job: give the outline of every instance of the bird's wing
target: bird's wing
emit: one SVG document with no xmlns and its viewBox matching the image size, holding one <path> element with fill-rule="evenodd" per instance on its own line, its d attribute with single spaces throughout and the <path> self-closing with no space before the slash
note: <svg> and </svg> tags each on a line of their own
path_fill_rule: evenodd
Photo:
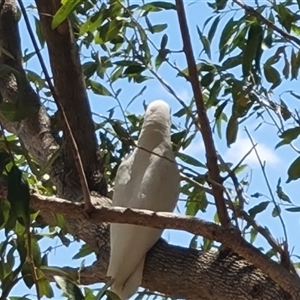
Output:
<svg viewBox="0 0 300 300">
<path fill-rule="evenodd" d="M 132 177 L 132 168 L 136 152 L 135 150 L 123 160 L 118 168 L 115 180 L 115 187 L 113 197 L 113 206 L 117 206 L 128 207 L 128 199 L 132 196 L 132 192 L 131 191 L 134 184 Z"/>
<path fill-rule="evenodd" d="M 154 155 L 148 155 L 148 161 L 143 153 L 140 158 L 141 150 L 137 150 L 135 154 L 129 160 L 123 162 L 118 175 L 118 180 L 115 189 L 113 200 L 113 205 L 153 210 L 154 211 L 173 211 L 178 199 L 179 189 L 179 173 L 176 164 Z M 137 277 L 134 272 L 140 262 L 145 256 L 148 250 L 153 246 L 160 236 L 162 231 L 156 229 L 139 226 L 119 224 L 111 224 L 111 258 L 108 272 L 108 276 L 112 276 L 116 280 L 116 284 L 124 285 L 128 279 L 132 283 L 131 276 Z M 136 289 L 140 285 L 141 277 L 136 283 Z"/>
</svg>

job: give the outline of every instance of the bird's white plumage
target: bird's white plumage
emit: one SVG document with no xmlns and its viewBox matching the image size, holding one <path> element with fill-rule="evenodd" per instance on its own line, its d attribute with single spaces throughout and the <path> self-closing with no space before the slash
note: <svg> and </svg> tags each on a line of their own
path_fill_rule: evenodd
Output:
<svg viewBox="0 0 300 300">
<path fill-rule="evenodd" d="M 170 132 L 171 125 L 170 116 L 170 106 L 160 99 L 149 104 L 145 114 L 144 121 L 138 142 L 138 146 L 121 164 L 118 169 L 115 182 L 115 189 L 113 197 L 113 205 L 116 206 L 145 209 L 156 211 L 161 211 L 170 212 L 174 210 L 178 199 L 180 178 L 178 169 L 172 149 L 171 145 Z M 139 226 L 124 224 L 111 224 L 111 255 L 107 275 L 115 279 L 111 289 L 123 300 L 126 300 L 135 293 L 141 283 L 145 259 L 147 252 L 158 240 L 162 232 L 162 230 Z M 160 157 L 151 153 L 155 153 L 168 159 Z"/>
</svg>

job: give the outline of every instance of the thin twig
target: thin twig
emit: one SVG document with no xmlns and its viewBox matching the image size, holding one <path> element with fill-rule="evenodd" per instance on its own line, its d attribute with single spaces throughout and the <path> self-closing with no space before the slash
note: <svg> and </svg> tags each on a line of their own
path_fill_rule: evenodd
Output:
<svg viewBox="0 0 300 300">
<path fill-rule="evenodd" d="M 240 160 L 236 165 L 231 171 L 231 172 L 235 172 L 240 166 L 244 161 L 250 154 L 252 151 L 257 145 L 256 143 L 253 148 L 252 146 L 251 148 Z M 223 181 L 227 180 L 230 176 L 230 174 L 229 174 L 223 178 Z"/>
<path fill-rule="evenodd" d="M 278 216 L 282 225 L 283 230 L 284 234 L 285 241 L 287 242 L 288 240 L 287 234 L 286 227 L 283 220 L 281 215 L 279 212 L 279 208 L 276 202 L 268 179 L 265 171 L 265 167 L 261 160 L 261 159 L 256 148 L 254 148 L 255 153 L 259 163 L 265 180 L 270 196 L 275 207 L 278 211 Z M 251 136 L 246 127 L 245 126 L 245 131 L 252 145 L 254 145 L 254 142 Z"/>
<path fill-rule="evenodd" d="M 27 257 L 26 259 L 31 269 L 32 277 L 35 284 L 36 292 L 37 299 L 40 300 L 41 298 L 40 288 L 39 284 L 39 280 L 37 272 L 37 269 L 34 262 L 32 248 L 31 234 L 30 230 L 30 226 L 29 221 L 27 225 L 26 223 L 27 243 L 28 241 L 27 250 Z"/>
<path fill-rule="evenodd" d="M 218 167 L 216 151 L 208 118 L 206 112 L 204 101 L 199 81 L 198 74 L 191 44 L 189 31 L 186 18 L 183 2 L 182 0 L 176 0 L 177 15 L 178 17 L 180 28 L 183 44 L 183 50 L 185 54 L 189 72 L 189 76 L 198 112 L 200 125 L 206 152 L 207 161 L 207 165 L 211 179 L 222 186 L 222 181 Z M 230 219 L 223 198 L 223 189 L 214 184 L 213 189 L 216 206 L 219 219 L 222 225 L 227 227 L 230 223 Z"/>
<path fill-rule="evenodd" d="M 267 229 L 263 227 L 259 224 L 248 214 L 244 211 L 243 210 L 239 210 L 238 213 L 238 217 L 241 218 L 242 218 L 248 223 L 259 233 L 264 237 L 272 248 L 280 254 L 284 253 L 282 248 L 277 242 Z"/>
<path fill-rule="evenodd" d="M 185 173 L 180 172 L 180 175 L 181 179 L 185 180 L 185 181 L 190 183 L 194 185 L 194 187 L 200 188 L 199 189 L 204 191 L 209 194 L 213 195 L 213 193 L 211 189 L 207 187 L 206 187 L 202 184 L 191 178 L 184 174 Z"/>
<path fill-rule="evenodd" d="M 85 204 L 85 211 L 88 213 L 92 212 L 95 209 L 91 202 L 90 194 L 88 185 L 83 166 L 82 162 L 76 142 L 72 131 L 65 112 L 63 107 L 59 100 L 59 98 L 53 85 L 50 78 L 48 71 L 41 54 L 33 32 L 31 27 L 27 13 L 22 1 L 23 0 L 18 0 L 19 5 L 21 9 L 24 19 L 28 32 L 36 53 L 40 64 L 45 76 L 47 83 L 53 97 L 58 107 L 62 114 L 66 126 L 67 132 L 69 135 L 73 152 L 75 165 L 76 166 L 81 185 L 84 200 Z"/>
<path fill-rule="evenodd" d="M 252 7 L 245 4 L 243 1 L 239 0 L 232 0 L 233 2 L 242 8 L 249 14 L 256 17 L 260 22 L 266 25 L 270 28 L 278 33 L 284 38 L 287 40 L 292 41 L 298 45 L 299 47 L 300 45 L 300 39 L 296 38 L 298 37 L 293 36 L 286 32 L 281 29 L 267 19 L 263 16 L 257 11 Z"/>
<path fill-rule="evenodd" d="M 244 191 L 242 186 L 241 185 L 238 181 L 237 177 L 234 171 L 229 168 L 223 159 L 220 154 L 218 154 L 218 158 L 220 162 L 224 167 L 232 181 L 236 192 L 237 193 L 237 197 L 239 201 L 240 208 L 243 208 L 245 203 L 247 202 L 243 195 Z M 252 152 L 253 146 L 252 148 L 248 153 L 250 154 L 251 150 Z"/>
</svg>

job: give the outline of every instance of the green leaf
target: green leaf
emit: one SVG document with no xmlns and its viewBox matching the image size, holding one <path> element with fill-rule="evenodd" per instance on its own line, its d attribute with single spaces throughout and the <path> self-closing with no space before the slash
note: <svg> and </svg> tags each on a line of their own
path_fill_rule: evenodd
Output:
<svg viewBox="0 0 300 300">
<path fill-rule="evenodd" d="M 239 167 L 235 169 L 235 173 L 236 175 L 240 173 L 247 168 L 248 165 L 244 164 L 245 165 L 240 165 Z"/>
<path fill-rule="evenodd" d="M 19 281 L 18 276 L 20 272 L 21 267 L 20 266 L 13 271 L 8 273 L 8 275 L 2 280 L 1 284 L 1 288 L 2 296 L 12 289 L 18 282 Z M 9 298 L 11 298 L 10 296 Z"/>
<path fill-rule="evenodd" d="M 203 35 L 199 27 L 197 25 L 197 31 L 203 46 L 204 50 L 204 51 L 211 60 L 210 40 L 209 42 L 209 39 L 205 36 Z"/>
<path fill-rule="evenodd" d="M 283 134 L 280 135 L 280 139 L 281 138 L 288 142 L 289 143 L 296 139 L 300 134 L 300 127 L 299 126 L 292 128 L 288 129 L 281 133 Z"/>
<path fill-rule="evenodd" d="M 13 212 L 17 218 L 22 220 L 27 226 L 30 218 L 29 210 L 30 196 L 30 191 L 28 183 L 24 180 L 22 176 L 22 172 L 19 170 L 17 166 L 13 165 L 11 169 L 8 173 L 8 187 L 7 198 L 10 203 Z"/>
<path fill-rule="evenodd" d="M 105 11 L 104 7 L 101 7 L 99 11 L 95 12 L 95 14 L 90 17 L 80 28 L 79 35 L 81 36 L 88 32 L 94 32 L 101 24 L 103 20 L 104 16 L 104 11 Z"/>
<path fill-rule="evenodd" d="M 290 33 L 292 27 L 292 23 L 293 24 L 299 20 L 299 16 L 291 11 L 285 4 L 281 3 L 277 5 L 274 5 L 274 8 L 278 14 L 277 17 L 278 20 L 281 25 L 285 28 L 288 33 Z"/>
<path fill-rule="evenodd" d="M 92 91 L 96 94 L 106 96 L 112 96 L 112 95 L 108 89 L 98 82 L 91 80 L 89 80 L 89 84 L 91 88 Z"/>
<path fill-rule="evenodd" d="M 291 80 L 296 79 L 297 79 L 299 71 L 300 64 L 299 63 L 299 58 L 300 56 L 298 51 L 297 55 L 294 51 L 294 49 L 292 49 L 291 56 L 291 61 L 290 59 L 291 65 Z"/>
<path fill-rule="evenodd" d="M 166 24 L 156 24 L 158 25 L 153 25 L 152 27 L 153 33 L 158 33 L 163 31 L 169 26 Z"/>
<path fill-rule="evenodd" d="M 213 82 L 214 78 L 214 73 L 212 72 L 210 72 L 206 74 L 201 78 L 201 86 L 206 87 L 207 87 Z"/>
<path fill-rule="evenodd" d="M 287 58 L 285 53 L 284 58 L 284 66 L 282 70 L 283 76 L 284 74 L 285 79 L 288 79 L 289 78 L 290 70 L 290 63 Z"/>
<path fill-rule="evenodd" d="M 84 297 L 79 287 L 71 281 L 62 277 L 58 276 L 54 276 L 54 278 L 57 283 L 70 300 L 84 300 Z"/>
<path fill-rule="evenodd" d="M 220 16 L 218 16 L 213 22 L 209 30 L 208 35 L 208 39 L 210 43 L 211 43 L 216 31 L 218 25 L 220 20 Z"/>
<path fill-rule="evenodd" d="M 263 31 L 261 26 L 257 23 L 253 23 L 250 27 L 248 33 L 248 37 L 246 42 L 246 46 L 243 52 L 243 63 L 242 67 L 243 71 L 243 78 L 247 78 L 251 70 L 253 61 L 256 60 L 256 65 L 259 66 L 259 59 L 261 58 L 256 56 L 260 54 L 260 53 L 263 37 Z"/>
<path fill-rule="evenodd" d="M 287 208 L 284 210 L 291 212 L 300 212 L 300 207 L 293 207 L 289 208 Z"/>
<path fill-rule="evenodd" d="M 155 61 L 155 67 L 157 71 L 159 68 L 165 60 L 167 55 L 167 51 L 164 50 L 166 49 L 161 49 L 163 50 L 159 50 L 159 54 L 156 56 Z"/>
<path fill-rule="evenodd" d="M 225 8 L 228 1 L 229 0 L 217 0 L 215 1 L 216 7 L 216 9 L 219 10 L 223 10 Z"/>
<path fill-rule="evenodd" d="M 300 176 L 300 157 L 298 157 L 290 166 L 288 170 L 288 180 L 286 182 L 288 183 L 292 181 L 293 180 L 297 180 Z"/>
<path fill-rule="evenodd" d="M 94 295 L 93 289 L 89 289 L 91 288 L 84 287 L 84 290 L 85 300 L 99 300 L 99 298 Z"/>
<path fill-rule="evenodd" d="M 0 200 L 0 229 L 4 228 L 9 217 L 10 213 L 10 211 L 11 207 L 9 202 L 5 200 Z"/>
<path fill-rule="evenodd" d="M 141 90 L 129 101 L 126 107 L 126 109 L 140 96 L 143 94 L 147 87 L 146 85 L 144 86 L 143 86 Z"/>
<path fill-rule="evenodd" d="M 120 140 L 129 140 L 131 139 L 129 133 L 122 127 L 120 123 L 116 122 L 112 122 L 112 126 L 115 132 L 116 133 Z"/>
<path fill-rule="evenodd" d="M 62 5 L 57 11 L 53 18 L 51 28 L 52 26 L 52 30 L 56 28 L 58 26 L 65 20 L 67 19 L 71 12 L 73 12 L 78 4 L 82 1 L 80 0 L 64 0 L 63 2 L 62 0 Z"/>
<path fill-rule="evenodd" d="M 2 173 L 5 169 L 7 165 L 11 162 L 11 158 L 10 154 L 5 151 L 0 151 L 0 171 L 1 175 Z"/>
<path fill-rule="evenodd" d="M 114 62 L 115 65 L 120 66 L 140 66 L 142 65 L 138 62 L 129 60 L 120 60 L 122 61 L 118 61 Z"/>
<path fill-rule="evenodd" d="M 27 106 L 17 103 L 13 103 L 4 102 L 0 103 L 0 111 L 5 118 L 9 121 L 14 122 L 20 121 L 26 118 L 28 118 L 36 114 L 37 114 L 37 109 L 31 106 Z"/>
<path fill-rule="evenodd" d="M 272 213 L 272 215 L 274 218 L 280 215 L 281 211 L 280 207 L 277 205 L 273 208 Z"/>
<path fill-rule="evenodd" d="M 33 236 L 31 236 L 31 252 L 34 264 L 36 268 L 39 268 L 41 266 L 42 262 L 41 253 L 39 245 L 37 239 Z"/>
<path fill-rule="evenodd" d="M 200 210 L 203 212 L 205 212 L 208 205 L 208 202 L 206 197 L 206 193 L 202 190 L 195 188 L 191 196 L 189 197 L 188 198 L 186 206 L 186 210 L 185 214 L 191 216 L 195 216 L 199 211 Z"/>
<path fill-rule="evenodd" d="M 39 269 L 36 269 L 36 274 L 38 279 L 37 283 L 39 288 L 40 296 L 44 296 L 48 298 L 52 298 L 54 295 L 52 288 L 49 281 L 46 277 L 44 273 Z"/>
<path fill-rule="evenodd" d="M 149 11 L 158 11 L 154 9 L 158 9 L 171 10 L 176 10 L 176 6 L 173 4 L 169 2 L 161 1 L 154 1 L 149 3 L 148 3 L 140 7 L 142 9 Z"/>
<path fill-rule="evenodd" d="M 146 14 L 145 19 L 146 23 L 150 32 L 153 34 L 154 33 L 153 29 L 153 25 L 151 24 L 150 20 Z"/>
<path fill-rule="evenodd" d="M 226 130 L 226 135 L 227 145 L 228 147 L 236 141 L 238 130 L 238 122 L 236 117 L 232 115 L 229 120 L 228 123 Z"/>
<path fill-rule="evenodd" d="M 63 230 L 66 234 L 67 230 L 65 219 L 63 215 L 58 213 L 56 213 L 55 215 L 54 213 L 55 222 L 56 220 L 55 225 L 61 228 L 62 230 L 62 232 Z"/>
<path fill-rule="evenodd" d="M 291 118 L 292 115 L 288 108 L 288 107 L 283 100 L 280 100 L 280 113 L 282 117 L 284 120 L 285 121 L 286 121 Z"/>
<path fill-rule="evenodd" d="M 272 256 L 277 256 L 277 253 L 273 248 L 271 249 L 265 253 L 266 256 L 270 258 L 274 257 Z"/>
<path fill-rule="evenodd" d="M 233 28 L 236 26 L 237 22 L 238 21 L 234 21 L 234 17 L 232 17 L 227 23 L 224 27 L 223 32 L 222 30 L 221 37 L 219 43 L 219 49 L 220 53 L 219 58 L 219 62 L 222 61 L 225 55 L 228 48 L 227 41 L 232 37 L 233 33 Z"/>
<path fill-rule="evenodd" d="M 256 192 L 256 193 L 251 195 L 251 197 L 256 198 L 260 198 L 258 197 L 264 196 L 260 193 Z"/>
<path fill-rule="evenodd" d="M 35 22 L 36 36 L 37 36 L 39 41 L 42 48 L 44 48 L 45 42 L 41 28 L 40 21 L 38 18 L 34 17 Z"/>
<path fill-rule="evenodd" d="M 41 266 L 41 271 L 44 271 L 46 273 L 59 274 L 59 276 L 69 279 L 71 281 L 75 280 L 70 273 L 62 268 L 57 267 Z"/>
<path fill-rule="evenodd" d="M 270 203 L 270 201 L 264 201 L 266 202 L 262 202 L 250 209 L 249 210 L 248 212 L 251 217 L 254 218 L 255 218 L 255 216 L 259 213 L 263 212 L 267 208 Z"/>
<path fill-rule="evenodd" d="M 129 66 L 125 69 L 123 74 L 125 75 L 125 74 L 129 75 L 130 74 L 139 74 L 143 72 L 146 68 L 142 65 L 131 65 L 133 66 Z"/>
<path fill-rule="evenodd" d="M 22 266 L 22 270 L 21 275 L 22 273 L 22 278 L 25 284 L 29 289 L 32 288 L 35 283 L 34 279 L 31 272 L 31 267 L 27 261 L 25 261 L 25 262 Z"/>
<path fill-rule="evenodd" d="M 189 248 L 193 249 L 197 249 L 198 245 L 198 236 L 196 235 L 194 235 L 191 240 L 189 246 Z"/>
<path fill-rule="evenodd" d="M 88 79 L 93 75 L 94 75 L 97 70 L 97 63 L 93 61 L 91 61 L 84 63 L 82 66 L 83 72 L 85 76 L 86 79 Z"/>
<path fill-rule="evenodd" d="M 215 112 L 214 116 L 217 121 L 220 117 L 224 109 L 228 103 L 228 101 L 224 101 L 221 105 L 218 106 Z"/>
<path fill-rule="evenodd" d="M 191 165 L 198 167 L 206 168 L 206 166 L 196 159 L 186 154 L 178 152 L 180 153 L 177 154 L 178 158 L 179 158 L 184 162 Z"/>
<path fill-rule="evenodd" d="M 230 57 L 223 62 L 222 65 L 222 70 L 227 70 L 235 67 L 240 65 L 241 63 L 242 65 L 242 58 L 241 54 L 240 54 L 236 56 Z"/>
<path fill-rule="evenodd" d="M 107 42 L 109 42 L 115 39 L 118 35 L 121 30 L 123 25 L 123 21 L 118 21 L 116 18 L 115 20 L 108 22 L 101 26 L 98 33 L 95 37 L 95 43 L 99 44 L 103 44 Z"/>
<path fill-rule="evenodd" d="M 113 281 L 113 280 L 114 279 L 110 280 L 106 283 L 105 284 L 101 289 L 100 287 L 98 294 L 97 292 L 96 299 L 98 300 L 103 298 L 108 290 L 108 288 L 112 285 Z"/>
<path fill-rule="evenodd" d="M 203 244 L 201 246 L 201 250 L 205 252 L 210 251 L 213 245 L 213 241 L 209 239 L 205 238 L 203 238 Z"/>
<path fill-rule="evenodd" d="M 171 135 L 171 140 L 173 144 L 177 145 L 181 143 L 183 138 L 186 137 L 187 131 L 188 130 L 182 130 L 184 131 L 177 132 Z"/>
<path fill-rule="evenodd" d="M 73 259 L 77 259 L 87 256 L 92 253 L 94 253 L 94 250 L 87 244 L 83 244 L 85 245 L 82 245 L 80 249 L 72 258 Z"/>
<path fill-rule="evenodd" d="M 273 83 L 272 88 L 273 89 L 278 86 L 281 82 L 281 80 L 280 73 L 273 67 L 268 65 L 264 65 L 264 72 L 266 79 L 269 83 Z"/>
<path fill-rule="evenodd" d="M 168 35 L 166 34 L 164 34 L 161 40 L 160 48 L 163 49 L 165 49 L 168 41 Z"/>
<path fill-rule="evenodd" d="M 250 233 L 250 242 L 252 245 L 255 240 L 257 236 L 258 232 L 253 228 L 251 228 Z"/>
</svg>

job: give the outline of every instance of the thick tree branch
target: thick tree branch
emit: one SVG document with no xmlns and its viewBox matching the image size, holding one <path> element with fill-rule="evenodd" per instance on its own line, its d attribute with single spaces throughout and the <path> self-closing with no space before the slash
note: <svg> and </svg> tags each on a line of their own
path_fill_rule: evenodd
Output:
<svg viewBox="0 0 300 300">
<path fill-rule="evenodd" d="M 292 35 L 291 35 L 278 27 L 263 16 L 257 11 L 253 8 L 254 7 L 249 6 L 242 1 L 240 0 L 233 0 L 233 2 L 245 10 L 245 12 L 249 14 L 250 15 L 254 16 L 262 23 L 266 25 L 271 29 L 278 33 L 284 38 L 287 40 L 295 42 L 299 47 L 300 45 L 300 39 Z"/>
<path fill-rule="evenodd" d="M 289 272 L 277 263 L 266 256 L 253 246 L 243 239 L 238 231 L 234 229 L 229 229 L 215 224 L 198 219 L 194 217 L 181 216 L 170 213 L 157 213 L 145 210 L 129 209 L 114 207 L 106 207 L 102 206 L 90 217 L 89 221 L 99 224 L 103 222 L 125 223 L 146 226 L 161 229 L 174 229 L 187 231 L 193 234 L 202 236 L 211 240 L 217 241 L 232 249 L 247 260 L 260 269 L 286 291 L 296 299 L 300 299 L 300 279 Z M 67 216 L 72 217 L 77 219 L 84 218 L 83 210 L 84 204 L 76 204 L 62 199 L 33 195 L 31 201 L 32 208 L 36 210 L 47 210 L 48 212 L 61 213 Z"/>
<path fill-rule="evenodd" d="M 5 102 L 21 104 L 23 109 L 33 110 L 37 112 L 22 120 L 13 122 L 6 120 L 4 116 L 0 113 L 0 121 L 3 125 L 5 129 L 16 134 L 33 157 L 36 162 L 42 166 L 47 163 L 59 148 L 51 132 L 51 124 L 50 119 L 38 96 L 34 91 L 27 79 L 25 71 L 23 68 L 22 55 L 18 25 L 18 15 L 15 0 L 1 0 L 3 5 L 0 11 L 0 46 L 3 51 L 0 51 L 0 63 L 12 67 L 12 71 L 0 77 L 0 91 Z M 55 160 L 50 169 L 51 179 L 56 186 L 59 194 L 70 199 L 77 199 L 80 192 L 75 186 L 79 184 L 73 178 L 72 173 L 73 165 L 68 167 L 64 160 L 64 152 L 62 151 L 61 155 Z M 22 86 L 18 86 L 16 75 L 13 70 L 16 70 L 21 78 Z"/>
<path fill-rule="evenodd" d="M 219 185 L 213 185 L 213 191 L 218 215 L 220 221 L 223 226 L 228 227 L 230 223 L 230 220 L 223 197 L 222 182 L 218 167 L 216 150 L 214 144 L 212 133 L 207 115 L 204 101 L 198 77 L 198 74 L 194 57 L 185 13 L 183 2 L 182 0 L 176 0 L 176 4 L 177 12 L 181 33 L 183 44 L 183 50 L 185 54 L 188 66 L 189 73 L 189 77 L 193 92 L 197 108 L 201 130 L 206 151 L 207 165 L 210 177 L 215 182 Z"/>
<path fill-rule="evenodd" d="M 258 270 L 237 255 L 232 253 L 207 252 L 170 245 L 161 239 L 150 251 L 147 256 L 143 277 L 142 286 L 153 291 L 158 291 L 176 299 L 200 300 L 234 300 L 238 299 L 243 300 L 287 300 L 291 298 L 284 292 L 272 281 L 266 277 Z M 107 281 L 106 273 L 107 263 L 102 260 L 98 260 L 95 264 L 82 270 L 78 274 L 78 269 L 68 267 L 62 268 L 76 279 L 80 273 L 80 283 L 84 285 Z M 44 272 L 49 276 L 57 275 L 57 273 Z"/>
<path fill-rule="evenodd" d="M 62 116 L 65 125 L 66 133 L 69 138 L 68 140 L 73 154 L 75 164 L 78 174 L 80 181 L 83 196 L 85 203 L 87 213 L 91 213 L 93 211 L 93 207 L 91 201 L 89 189 L 84 170 L 82 162 L 74 135 L 70 126 L 70 124 L 64 109 L 59 101 L 59 99 L 55 89 L 52 83 L 47 69 L 41 54 L 31 26 L 29 20 L 26 10 L 23 4 L 22 0 L 18 0 L 19 5 L 21 9 L 26 25 L 28 32 L 34 47 L 35 51 L 40 63 L 42 70 L 44 74 L 49 88 Z"/>
<path fill-rule="evenodd" d="M 22 65 L 22 53 L 20 45 L 20 39 L 17 22 L 18 20 L 17 9 L 14 0 L 2 0 L 1 3 L 3 5 L 0 12 L 0 46 L 2 50 L 0 52 L 0 63 L 9 66 L 17 71 L 21 80 L 23 89 L 19 91 L 17 83 L 16 74 L 9 72 L 5 75 L 0 75 L 0 91 L 5 102 L 16 103 L 23 105 L 22 109 L 34 110 L 36 112 L 20 122 L 9 122 L 4 116 L 0 114 L 0 118 L 1 122 L 7 130 L 16 134 L 21 138 L 26 148 L 34 157 L 37 162 L 42 164 L 49 160 L 58 147 L 50 131 L 50 121 L 43 106 L 41 105 L 38 97 L 27 80 L 25 72 Z"/>
<path fill-rule="evenodd" d="M 36 0 L 38 11 L 40 17 L 42 32 L 47 43 L 54 84 L 58 102 L 57 105 L 63 109 L 70 126 L 71 132 L 76 132 L 75 138 L 88 182 L 90 190 L 94 190 L 101 194 L 106 195 L 107 191 L 106 183 L 102 174 L 103 168 L 102 162 L 97 158 L 97 142 L 95 134 L 91 111 L 88 99 L 80 61 L 78 47 L 74 38 L 72 28 L 68 20 L 64 21 L 59 27 L 54 30 L 51 27 L 53 17 L 61 5 L 61 1 L 57 0 L 46 1 L 42 0 Z M 74 165 L 74 156 L 72 150 L 72 143 L 67 128 L 64 129 L 65 135 L 67 141 L 65 163 L 70 166 Z"/>
</svg>

